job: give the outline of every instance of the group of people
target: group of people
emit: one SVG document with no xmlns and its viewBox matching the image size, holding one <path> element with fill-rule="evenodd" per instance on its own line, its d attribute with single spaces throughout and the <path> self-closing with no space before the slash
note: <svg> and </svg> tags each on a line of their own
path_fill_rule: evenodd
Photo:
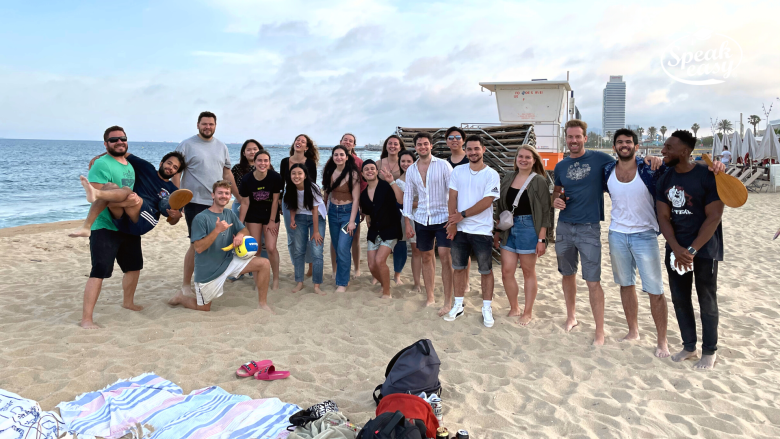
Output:
<svg viewBox="0 0 780 439">
<path fill-rule="evenodd" d="M 629 330 L 623 340 L 638 340 L 636 270 L 648 295 L 657 332 L 656 357 L 670 357 L 666 337 L 667 316 L 657 235 L 663 233 L 667 243 L 664 263 L 685 349 L 671 358 L 678 362 L 696 355 L 696 325 L 692 305 L 692 283 L 695 276 L 703 327 L 703 354 L 696 368 L 713 368 L 717 346 L 717 263 L 724 256 L 720 220 L 724 206 L 718 197 L 713 174 L 724 170 L 722 162 L 708 167 L 695 165 L 689 160 L 696 140 L 688 131 L 676 131 L 665 142 L 661 157 L 637 157 L 637 135 L 629 129 L 617 130 L 612 144 L 618 160 L 605 153 L 585 150 L 587 125 L 578 119 L 567 122 L 565 129 L 569 156 L 556 164 L 552 197 L 542 159 L 532 145 L 518 146 L 512 170 L 502 177 L 484 162 L 485 140 L 453 126 L 444 135 L 452 154 L 446 160 L 434 157 L 432 135 L 418 132 L 410 149 L 396 134 L 385 139 L 380 160 L 361 160 L 355 153 L 356 136 L 347 132 L 333 149 L 317 184 L 319 152 L 315 143 L 305 133 L 296 137 L 278 172 L 271 166 L 271 153 L 253 138 L 242 144 L 240 162 L 231 168 L 227 147 L 214 137 L 217 116 L 206 111 L 198 116 L 198 132 L 164 157 L 156 173 L 152 165 L 128 153 L 127 136 L 121 127 L 111 127 L 103 134 L 107 155 L 97 158 L 83 183 L 92 207 L 84 227 L 71 236 L 89 236 L 93 269 L 85 289 L 82 327 L 93 328 L 92 313 L 104 278 L 110 277 L 115 258 L 123 271 L 124 307 L 139 311 L 132 299 L 143 264 L 139 239 L 165 214 L 174 225 L 183 214 L 168 204 L 177 189 L 192 192 L 192 199 L 183 209 L 191 244 L 185 256 L 182 288 L 168 303 L 207 312 L 213 300 L 222 295 L 225 281 L 247 275 L 254 277 L 260 307 L 268 311 L 267 290 L 279 286 L 279 256 L 277 238 L 283 216 L 297 292 L 303 290 L 305 277 L 311 276 L 314 292 L 322 294 L 325 231 L 328 224 L 333 276 L 337 292 L 345 291 L 351 279 L 351 266 L 359 276 L 360 224 L 365 221 L 368 265 L 374 282 L 381 285 L 383 298 L 390 298 L 390 282 L 401 283 L 400 274 L 407 260 L 407 241 L 411 245 L 414 292 L 424 287 L 428 306 L 435 305 L 435 248 L 440 256 L 444 303 L 437 313 L 446 321 L 454 321 L 464 314 L 463 298 L 468 291 L 471 257 L 476 258 L 482 297 L 482 321 L 486 327 L 493 327 L 493 248 L 500 249 L 501 275 L 510 305 L 509 316 L 518 316 L 521 326 L 530 323 L 538 289 L 535 264 L 546 253 L 548 229 L 552 226 L 554 208 L 559 210 L 555 249 L 567 311 L 566 332 L 578 325 L 575 313 L 576 276 L 580 259 L 595 322 L 594 344 L 604 344 L 604 294 L 601 284 L 601 255 L 600 222 L 604 220 L 604 191 L 613 198 L 608 240 L 614 280 L 618 284 Z M 249 235 L 264 245 L 267 256 L 244 259 L 221 249 L 240 244 Z M 519 306 L 518 263 L 523 275 L 524 307 Z M 387 264 L 392 254 L 394 276 Z M 235 199 L 232 209 L 227 208 L 232 195 Z"/>
</svg>

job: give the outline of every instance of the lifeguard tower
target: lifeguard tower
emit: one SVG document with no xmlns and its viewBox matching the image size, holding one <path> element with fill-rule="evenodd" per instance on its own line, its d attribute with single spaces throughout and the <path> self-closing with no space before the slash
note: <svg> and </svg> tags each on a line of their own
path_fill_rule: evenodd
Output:
<svg viewBox="0 0 780 439">
<path fill-rule="evenodd" d="M 496 96 L 500 125 L 509 125 L 532 124 L 535 137 L 535 147 L 543 158 L 545 170 L 553 170 L 556 164 L 563 159 L 562 129 L 561 125 L 574 115 L 575 109 L 572 90 L 568 81 L 556 81 L 539 80 L 535 81 L 511 82 L 480 82 L 479 85 Z"/>
</svg>

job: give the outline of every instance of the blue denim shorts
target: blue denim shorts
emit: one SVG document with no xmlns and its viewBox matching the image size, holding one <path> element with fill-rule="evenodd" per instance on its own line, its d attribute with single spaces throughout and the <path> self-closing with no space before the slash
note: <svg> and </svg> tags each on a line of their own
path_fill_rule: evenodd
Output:
<svg viewBox="0 0 780 439">
<path fill-rule="evenodd" d="M 519 215 L 514 217 L 514 224 L 509 230 L 509 234 L 505 245 L 500 246 L 500 248 L 517 254 L 534 254 L 538 243 L 538 239 L 531 215 Z"/>
<path fill-rule="evenodd" d="M 592 223 L 575 224 L 559 220 L 556 230 L 556 238 L 555 249 L 557 257 L 558 271 L 564 276 L 577 274 L 579 259 L 582 258 L 582 277 L 585 281 L 596 282 L 601 281 L 601 256 L 600 223 Z"/>
<path fill-rule="evenodd" d="M 610 230 L 608 235 L 609 243 L 609 249 L 614 280 L 619 286 L 632 286 L 636 284 L 636 272 L 638 268 L 643 292 L 655 295 L 663 295 L 663 289 L 660 252 L 656 233 L 652 230 L 635 233 L 623 233 Z"/>
<path fill-rule="evenodd" d="M 478 272 L 483 275 L 492 273 L 492 259 L 493 237 L 485 235 L 472 234 L 461 232 L 457 232 L 451 243 L 451 248 L 452 266 L 454 270 L 462 270 L 467 268 L 469 262 L 469 258 L 472 252 L 475 254 L 478 264 Z"/>
</svg>

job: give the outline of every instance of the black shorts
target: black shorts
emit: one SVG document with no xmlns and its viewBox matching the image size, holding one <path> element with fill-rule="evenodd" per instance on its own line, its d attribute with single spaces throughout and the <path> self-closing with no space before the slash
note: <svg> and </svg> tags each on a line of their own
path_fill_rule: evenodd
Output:
<svg viewBox="0 0 780 439">
<path fill-rule="evenodd" d="M 143 261 L 140 236 L 106 229 L 91 230 L 90 241 L 90 250 L 92 267 L 89 278 L 111 278 L 115 259 L 124 273 L 135 271 L 140 271 L 143 267 Z"/>
<path fill-rule="evenodd" d="M 145 234 L 152 230 L 157 225 L 160 215 L 159 211 L 144 199 L 139 215 L 138 221 L 135 223 L 125 214 L 119 219 L 112 218 L 114 224 L 117 228 L 120 231 L 128 234 L 140 236 Z"/>
<path fill-rule="evenodd" d="M 447 248 L 451 248 L 451 240 L 447 238 L 447 233 L 444 227 L 446 223 L 427 225 L 423 225 L 415 221 L 415 231 L 417 238 L 417 248 L 421 251 L 429 251 L 434 249 L 434 241 L 437 248 L 440 247 Z"/>
<path fill-rule="evenodd" d="M 211 207 L 210 205 L 205 205 L 193 203 L 189 203 L 183 207 L 183 211 L 188 230 L 188 237 L 191 237 L 191 231 L 192 223 L 194 219 L 198 214 Z"/>
<path fill-rule="evenodd" d="M 271 208 L 258 208 L 252 209 L 250 205 L 250 208 L 246 215 L 244 223 L 253 223 L 265 225 L 269 224 L 271 212 Z M 276 223 L 280 222 L 281 209 L 277 209 L 275 221 Z"/>
<path fill-rule="evenodd" d="M 472 234 L 461 232 L 457 232 L 452 242 L 451 248 L 452 266 L 454 270 L 462 270 L 467 268 L 472 250 L 475 255 L 478 263 L 478 272 L 482 275 L 492 273 L 492 259 L 493 237 L 485 235 Z"/>
</svg>

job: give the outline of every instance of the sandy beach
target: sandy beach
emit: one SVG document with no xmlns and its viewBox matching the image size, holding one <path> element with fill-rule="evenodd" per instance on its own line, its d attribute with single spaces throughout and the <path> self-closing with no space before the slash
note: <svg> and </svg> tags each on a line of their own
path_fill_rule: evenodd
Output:
<svg viewBox="0 0 780 439">
<path fill-rule="evenodd" d="M 268 293 L 275 315 L 258 310 L 253 281 L 246 279 L 226 286 L 224 296 L 215 301 L 209 314 L 167 306 L 166 301 L 180 285 L 182 260 L 188 244 L 184 222 L 172 227 L 163 222 L 143 238 L 144 265 L 135 301 L 146 308 L 138 313 L 121 308 L 121 271 L 105 282 L 94 316 L 103 329 L 91 332 L 79 328 L 83 290 L 90 268 L 88 241 L 65 236 L 77 222 L 53 223 L 0 230 L 0 387 L 40 402 L 44 410 L 122 379 L 151 371 L 180 385 L 185 392 L 212 385 L 255 398 L 274 397 L 305 407 L 332 398 L 352 421 L 362 424 L 374 415 L 373 388 L 383 381 L 385 367 L 395 352 L 421 338 L 431 338 L 440 358 L 444 425 L 451 430 L 468 429 L 472 438 L 559 437 L 780 437 L 780 368 L 778 363 L 780 302 L 775 294 L 780 280 L 780 240 L 770 240 L 780 225 L 780 197 L 775 194 L 751 194 L 746 206 L 724 212 L 725 260 L 719 268 L 720 340 L 716 370 L 704 372 L 692 371 L 693 362 L 675 363 L 653 357 L 655 333 L 646 296 L 639 295 L 641 342 L 617 343 L 627 330 L 617 287 L 612 281 L 607 242 L 608 217 L 602 224 L 602 282 L 606 295 L 607 344 L 599 349 L 591 345 L 594 328 L 585 283 L 578 278 L 578 326 L 571 334 L 564 333 L 565 308 L 552 246 L 538 264 L 539 291 L 532 323 L 524 328 L 505 316 L 509 308 L 501 281 L 500 268 L 495 265 L 496 295 L 493 306 L 497 324 L 491 329 L 482 326 L 476 264 L 472 268 L 465 316 L 450 324 L 435 315 L 438 308 L 425 308 L 422 293 L 410 293 L 411 266 L 404 268 L 405 285 L 392 287 L 393 301 L 379 300 L 378 286 L 372 286 L 364 254 L 361 275 L 344 294 L 334 294 L 329 255 L 326 251 L 324 297 L 313 294 L 309 278 L 303 291 L 292 295 L 292 268 L 285 244 L 281 246 L 281 289 Z M 278 369 L 291 371 L 290 379 L 272 382 L 235 378 L 234 371 L 242 362 L 272 358 Z M 669 303 L 669 344 L 674 352 L 682 347 L 664 273 L 665 292 Z M 436 286 L 437 302 L 444 301 L 440 281 Z M 282 229 L 279 243 L 287 242 Z"/>
</svg>

